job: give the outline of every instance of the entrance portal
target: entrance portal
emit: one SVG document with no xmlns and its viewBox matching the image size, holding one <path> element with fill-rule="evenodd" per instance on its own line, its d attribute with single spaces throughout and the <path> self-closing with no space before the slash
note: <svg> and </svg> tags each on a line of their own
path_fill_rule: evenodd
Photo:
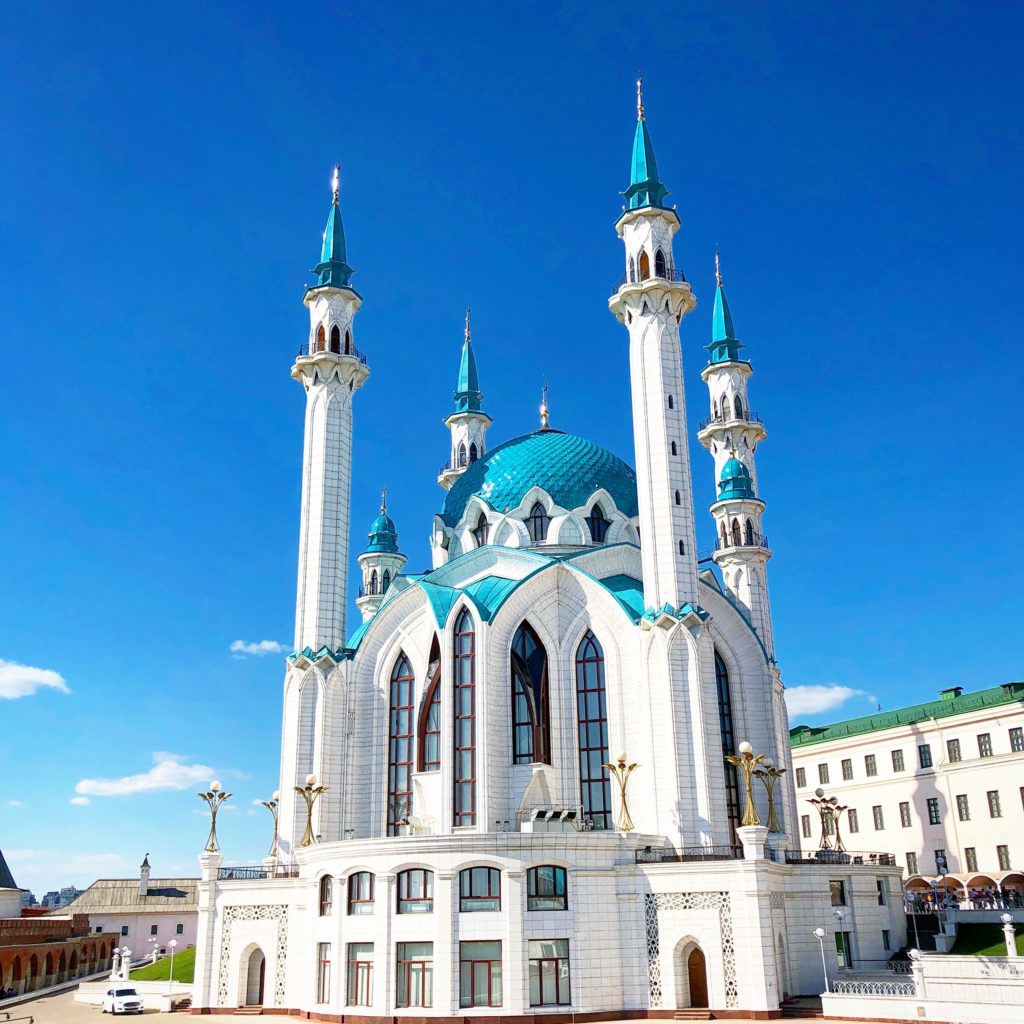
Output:
<svg viewBox="0 0 1024 1024">
<path fill-rule="evenodd" d="M 249 956 L 247 965 L 246 998 L 245 1002 L 247 1006 L 264 1005 L 264 986 L 266 961 L 263 953 L 259 948 L 255 948 Z"/>
<path fill-rule="evenodd" d="M 706 966 L 705 956 L 700 947 L 695 946 L 690 950 L 686 963 L 689 993 L 689 1006 L 695 1008 L 708 1008 L 708 996 Z"/>
</svg>

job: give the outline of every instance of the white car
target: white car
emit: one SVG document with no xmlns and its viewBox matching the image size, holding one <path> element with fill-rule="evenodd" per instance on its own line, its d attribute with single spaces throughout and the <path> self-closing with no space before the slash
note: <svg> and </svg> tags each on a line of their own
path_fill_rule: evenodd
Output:
<svg viewBox="0 0 1024 1024">
<path fill-rule="evenodd" d="M 114 1014 L 125 1013 L 143 1013 L 143 1002 L 135 988 L 127 987 L 115 987 L 107 990 L 102 1003 L 102 1012 Z"/>
</svg>

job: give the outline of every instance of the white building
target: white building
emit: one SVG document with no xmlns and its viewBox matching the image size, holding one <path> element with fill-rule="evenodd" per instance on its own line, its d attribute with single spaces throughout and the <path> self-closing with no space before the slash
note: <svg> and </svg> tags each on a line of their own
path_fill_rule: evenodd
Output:
<svg viewBox="0 0 1024 1024">
<path fill-rule="evenodd" d="M 911 888 L 924 886 L 941 876 L 962 898 L 979 889 L 1024 891 L 1024 683 L 1015 682 L 967 694 L 959 687 L 941 691 L 939 700 L 816 728 L 797 726 L 790 730 L 802 850 L 816 850 L 821 840 L 821 822 L 815 807 L 804 802 L 820 787 L 846 808 L 840 817 L 840 837 L 851 848 L 864 844 L 895 851 Z"/>
<path fill-rule="evenodd" d="M 673 255 L 679 216 L 665 199 L 642 106 L 638 105 L 630 184 L 616 230 L 624 245 L 622 282 L 608 305 L 626 329 L 637 470 L 594 442 L 550 427 L 545 407 L 539 430 L 492 446 L 467 322 L 442 484 L 447 493 L 431 529 L 432 572 L 404 575 L 397 528 L 383 506 L 361 556 L 363 622 L 350 636 L 346 629 L 353 403 L 371 371 L 354 342 L 354 320 L 363 300 L 351 284 L 336 186 L 315 283 L 307 292 L 309 340 L 291 370 L 306 396 L 295 651 L 286 660 L 281 761 L 280 858 L 261 870 L 224 868 L 220 854 L 203 854 L 194 1009 L 256 1004 L 331 1019 L 545 1015 L 545 1020 L 667 1013 L 685 1006 L 775 1014 L 785 993 L 817 993 L 824 987 L 816 925 L 847 933 L 838 940 L 853 962 L 878 963 L 904 942 L 898 871 L 884 857 L 858 864 L 846 857 L 809 863 L 791 855 L 797 811 L 789 775 L 777 789 L 778 830 L 740 825 L 742 788 L 724 758 L 745 741 L 780 766 L 789 765 L 788 726 L 772 637 L 754 450 L 766 433 L 749 406 L 750 363 L 742 359 L 720 277 L 717 284 L 707 381 L 710 415 L 697 436 L 714 457 L 718 574 L 698 564 L 679 326 L 697 302 Z M 632 769 L 623 797 L 607 768 L 622 753 L 622 772 Z M 308 820 L 303 787 L 326 786 Z M 767 815 L 766 789 L 754 778 L 758 813 Z M 834 967 L 836 942 L 829 934 L 825 950 Z"/>
<path fill-rule="evenodd" d="M 120 946 L 130 948 L 135 961 L 151 953 L 155 944 L 160 951 L 167 951 L 170 940 L 176 940 L 178 950 L 195 944 L 197 927 L 197 893 L 199 882 L 197 878 L 151 878 L 148 853 L 140 867 L 140 877 L 136 879 L 101 879 L 96 881 L 62 911 L 64 915 L 87 914 L 92 931 L 120 935 Z"/>
</svg>

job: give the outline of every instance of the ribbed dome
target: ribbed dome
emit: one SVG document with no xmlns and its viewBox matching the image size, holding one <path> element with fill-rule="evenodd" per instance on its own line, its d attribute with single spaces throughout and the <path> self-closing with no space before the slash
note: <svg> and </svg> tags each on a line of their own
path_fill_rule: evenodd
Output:
<svg viewBox="0 0 1024 1024">
<path fill-rule="evenodd" d="M 371 526 L 369 534 L 369 543 L 365 552 L 389 552 L 398 553 L 397 536 L 397 529 L 392 519 L 382 510 Z"/>
<path fill-rule="evenodd" d="M 545 490 L 559 506 L 571 509 L 584 505 L 597 489 L 603 488 L 611 495 L 620 511 L 629 516 L 637 515 L 637 491 L 634 471 L 621 459 L 606 449 L 581 437 L 550 429 L 541 430 L 507 441 L 467 468 L 448 493 L 441 515 L 448 526 L 454 526 L 461 520 L 470 498 L 477 495 L 500 513 L 517 508 L 531 487 L 537 486 Z"/>
<path fill-rule="evenodd" d="M 747 499 L 755 497 L 751 478 L 747 467 L 733 455 L 724 465 L 722 471 L 719 483 L 719 492 L 717 500 L 736 499 Z"/>
</svg>

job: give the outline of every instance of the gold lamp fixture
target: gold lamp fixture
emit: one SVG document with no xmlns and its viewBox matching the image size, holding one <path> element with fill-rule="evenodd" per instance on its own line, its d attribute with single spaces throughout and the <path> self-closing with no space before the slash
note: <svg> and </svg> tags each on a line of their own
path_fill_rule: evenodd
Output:
<svg viewBox="0 0 1024 1024">
<path fill-rule="evenodd" d="M 628 763 L 624 753 L 619 755 L 616 763 L 608 763 L 601 767 L 606 768 L 618 784 L 620 796 L 620 802 L 618 820 L 615 825 L 619 831 L 626 832 L 634 830 L 634 826 L 629 812 L 627 800 L 627 785 L 630 776 L 639 765 L 635 763 Z"/>
<path fill-rule="evenodd" d="M 280 791 L 275 791 L 270 801 L 261 801 L 261 804 L 271 812 L 273 819 L 273 838 L 271 847 L 269 851 L 268 856 L 272 858 L 277 858 L 279 854 L 278 846 L 279 830 L 279 813 Z"/>
<path fill-rule="evenodd" d="M 761 767 L 756 769 L 754 773 L 762 782 L 766 789 L 768 801 L 768 817 L 767 826 L 770 833 L 777 833 L 782 831 L 776 812 L 774 793 L 776 785 L 781 777 L 786 773 L 787 769 L 774 767 L 770 759 L 765 758 Z"/>
<path fill-rule="evenodd" d="M 312 827 L 312 820 L 314 807 L 320 796 L 327 791 L 328 787 L 319 784 L 315 774 L 309 774 L 306 778 L 304 786 L 298 786 L 294 787 L 295 792 L 303 797 L 306 803 L 306 823 L 303 835 L 299 843 L 299 847 L 307 847 L 313 845 L 317 840 Z"/>
<path fill-rule="evenodd" d="M 726 755 L 725 760 L 739 769 L 743 775 L 745 785 L 746 803 L 742 822 L 742 826 L 755 826 L 761 824 L 752 796 L 752 778 L 758 766 L 765 761 L 765 755 L 754 755 L 752 745 L 745 741 L 739 744 L 739 753 L 734 755 Z"/>
<path fill-rule="evenodd" d="M 219 810 L 224 801 L 230 798 L 232 794 L 223 792 L 220 781 L 215 780 L 210 782 L 209 791 L 198 793 L 198 797 L 204 800 L 209 808 L 210 816 L 210 830 L 204 851 L 210 853 L 218 852 L 220 848 L 218 842 L 216 832 L 216 818 Z"/>
</svg>

